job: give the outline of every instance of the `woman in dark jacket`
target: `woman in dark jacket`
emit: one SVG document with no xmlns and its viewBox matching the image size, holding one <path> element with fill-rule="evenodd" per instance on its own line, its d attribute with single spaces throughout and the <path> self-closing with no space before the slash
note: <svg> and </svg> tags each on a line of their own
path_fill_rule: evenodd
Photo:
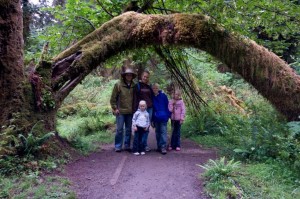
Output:
<svg viewBox="0 0 300 199">
<path fill-rule="evenodd" d="M 136 111 L 138 108 L 139 102 L 142 100 L 146 101 L 147 105 L 147 111 L 149 114 L 150 120 L 152 117 L 153 107 L 152 102 L 153 92 L 151 87 L 149 84 L 149 79 L 150 75 L 149 71 L 144 71 L 141 75 L 141 79 L 136 85 L 134 89 L 133 106 L 134 111 Z M 149 131 L 149 128 L 143 135 L 143 144 L 145 147 L 145 151 L 148 152 L 151 150 L 147 143 Z"/>
</svg>

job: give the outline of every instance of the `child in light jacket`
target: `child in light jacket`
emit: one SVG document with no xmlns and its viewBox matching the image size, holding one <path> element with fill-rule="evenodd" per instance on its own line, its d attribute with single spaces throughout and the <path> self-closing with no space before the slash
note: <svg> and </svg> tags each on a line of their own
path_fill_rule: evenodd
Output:
<svg viewBox="0 0 300 199">
<path fill-rule="evenodd" d="M 183 124 L 185 117 L 186 112 L 185 105 L 182 99 L 181 98 L 181 91 L 179 90 L 175 90 L 173 97 L 169 102 L 168 106 L 169 110 L 172 114 L 171 115 L 172 135 L 171 139 L 171 143 L 169 147 L 169 150 L 175 149 L 176 151 L 180 151 L 181 149 L 181 144 L 180 139 L 181 135 L 181 125 Z"/>
<path fill-rule="evenodd" d="M 133 150 L 133 154 L 136 155 L 145 155 L 145 147 L 142 141 L 142 139 L 146 131 L 149 129 L 150 123 L 149 113 L 147 111 L 147 106 L 146 101 L 142 100 L 139 103 L 139 107 L 137 111 L 134 114 L 132 120 L 132 127 L 135 133 L 134 135 Z"/>
</svg>

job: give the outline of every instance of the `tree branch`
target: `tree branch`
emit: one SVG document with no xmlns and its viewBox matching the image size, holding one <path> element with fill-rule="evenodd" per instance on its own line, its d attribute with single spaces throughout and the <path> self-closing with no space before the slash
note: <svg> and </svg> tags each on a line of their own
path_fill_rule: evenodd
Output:
<svg viewBox="0 0 300 199">
<path fill-rule="evenodd" d="M 87 24 L 91 24 L 90 25 L 93 29 L 94 31 L 96 28 L 91 21 L 87 19 L 84 17 L 80 16 L 76 16 L 76 18 L 78 18 L 82 19 L 87 22 L 89 23 Z"/>
<path fill-rule="evenodd" d="M 299 17 L 300 16 L 294 17 L 296 16 L 291 16 L 287 14 L 284 13 L 286 12 L 282 12 L 278 10 L 274 10 L 276 9 L 272 10 L 267 8 L 260 7 L 262 6 L 255 5 L 255 7 L 260 9 L 263 10 L 270 12 L 272 12 L 282 16 L 288 17 L 292 20 L 295 21 L 300 22 Z"/>
<path fill-rule="evenodd" d="M 105 12 L 111 17 L 113 18 L 115 16 L 109 12 L 99 0 L 97 0 L 97 2 L 103 10 Z"/>
<path fill-rule="evenodd" d="M 166 11 L 166 13 L 167 15 L 168 13 L 167 12 L 174 13 L 181 13 L 181 12 L 173 10 L 168 9 L 166 8 L 152 7 L 153 9 L 161 11 Z"/>
<path fill-rule="evenodd" d="M 155 1 L 156 0 L 147 0 L 149 1 L 145 1 L 145 2 L 141 8 L 137 10 L 138 13 L 142 13 L 151 8 L 153 4 Z"/>
</svg>

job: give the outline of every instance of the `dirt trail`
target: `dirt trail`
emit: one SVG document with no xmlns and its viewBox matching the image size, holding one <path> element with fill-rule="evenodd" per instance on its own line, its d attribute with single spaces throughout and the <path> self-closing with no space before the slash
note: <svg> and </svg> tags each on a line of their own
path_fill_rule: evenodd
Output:
<svg viewBox="0 0 300 199">
<path fill-rule="evenodd" d="M 195 164 L 203 164 L 209 159 L 216 159 L 216 151 L 201 148 L 193 142 L 186 140 L 182 140 L 182 151 L 178 152 L 172 151 L 165 155 L 163 155 L 155 151 L 156 145 L 154 132 L 152 130 L 149 135 L 149 145 L 153 150 L 147 153 L 143 156 L 135 156 L 128 152 L 117 153 L 113 151 L 113 145 L 108 145 L 102 146 L 102 150 L 85 157 L 83 157 L 72 163 L 66 166 L 64 175 L 69 178 L 72 183 L 72 187 L 80 199 L 155 199 L 174 198 L 178 199 L 182 198 L 191 199 L 208 198 L 203 191 L 203 186 L 201 181 L 198 177 L 203 170 Z"/>
</svg>

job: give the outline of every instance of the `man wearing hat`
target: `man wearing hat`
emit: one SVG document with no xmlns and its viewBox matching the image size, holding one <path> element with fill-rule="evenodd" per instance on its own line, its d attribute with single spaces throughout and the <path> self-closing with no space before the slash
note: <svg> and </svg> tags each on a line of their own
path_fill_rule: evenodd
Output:
<svg viewBox="0 0 300 199">
<path fill-rule="evenodd" d="M 121 152 L 123 143 L 123 139 L 124 125 L 125 123 L 125 133 L 124 146 L 124 150 L 130 151 L 131 131 L 132 124 L 133 108 L 133 90 L 135 85 L 133 81 L 136 75 L 132 69 L 128 68 L 121 74 L 121 78 L 114 86 L 110 100 L 111 107 L 116 118 L 116 124 L 115 147 L 115 152 Z"/>
</svg>

